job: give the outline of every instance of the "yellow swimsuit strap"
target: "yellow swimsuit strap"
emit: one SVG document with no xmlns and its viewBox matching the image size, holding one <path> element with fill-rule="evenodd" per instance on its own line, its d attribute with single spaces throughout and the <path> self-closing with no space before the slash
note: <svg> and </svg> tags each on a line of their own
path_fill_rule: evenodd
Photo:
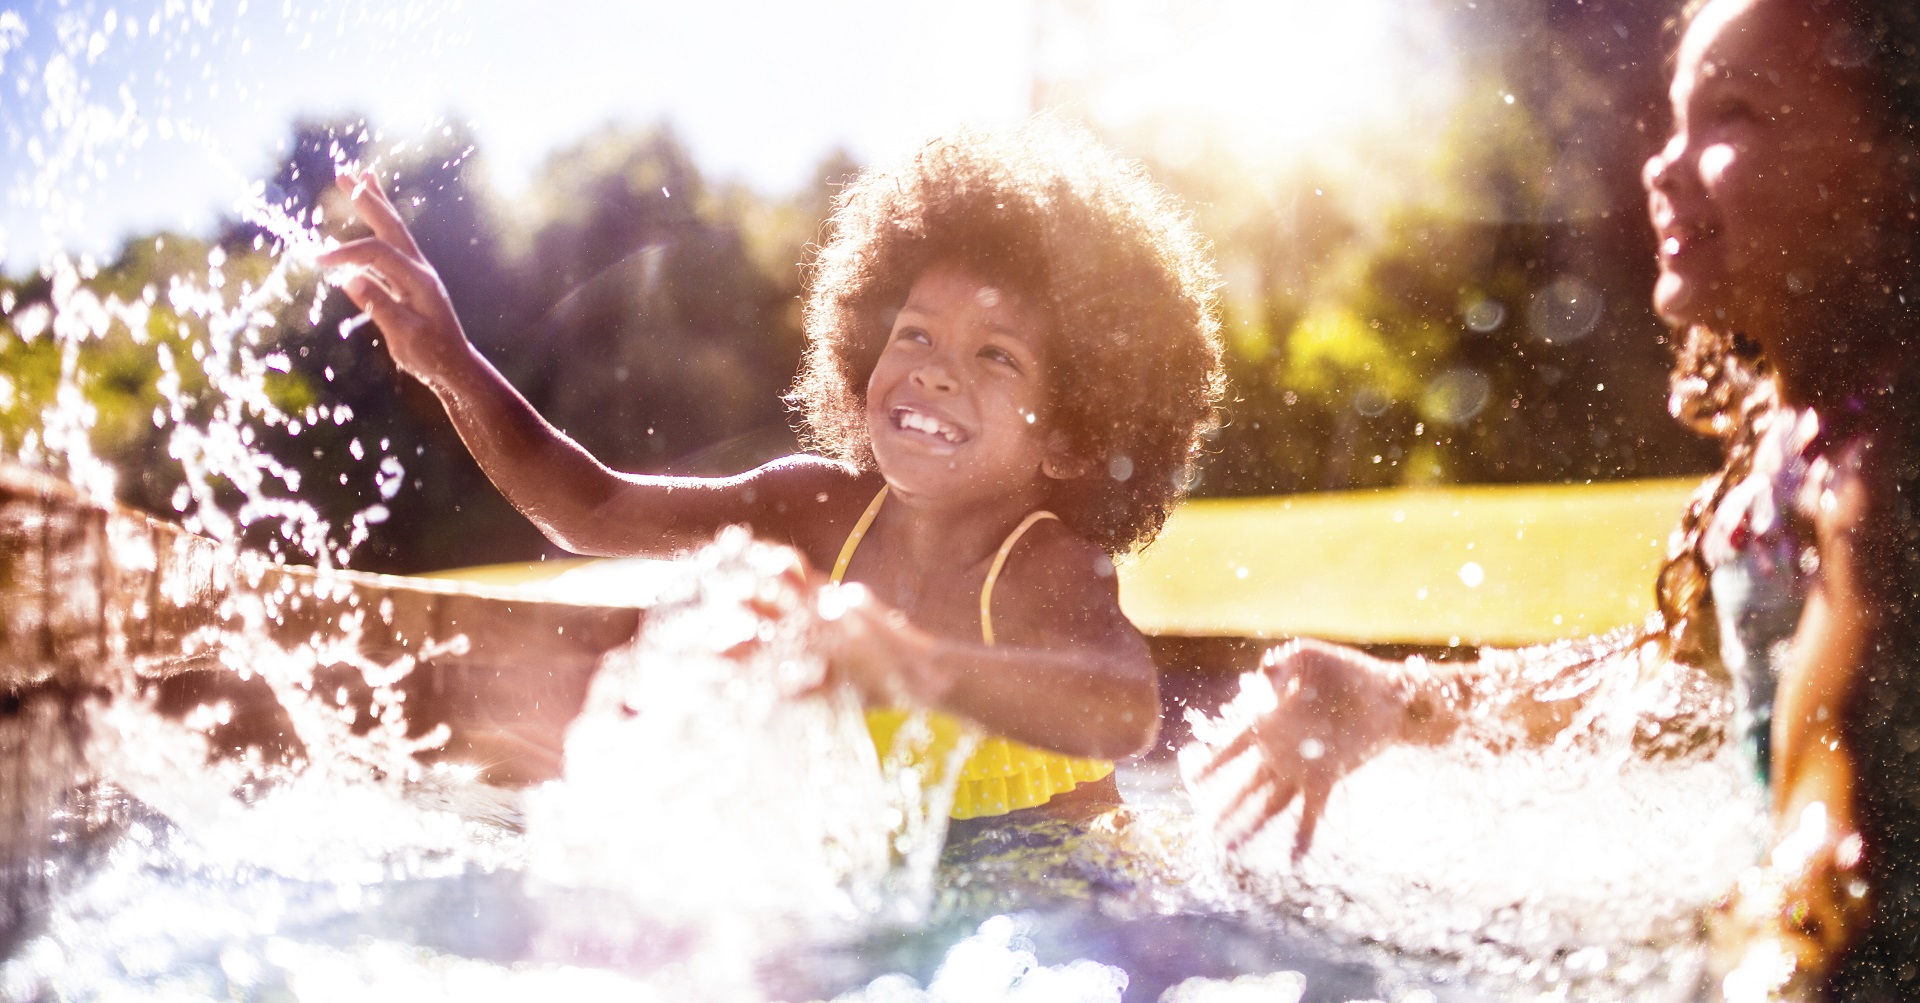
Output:
<svg viewBox="0 0 1920 1003">
<path fill-rule="evenodd" d="M 888 488 L 883 485 L 856 523 L 846 539 L 833 567 L 830 578 L 831 583 L 837 584 L 841 582 L 855 552 L 878 513 L 888 493 Z"/>
<path fill-rule="evenodd" d="M 980 616 L 983 641 L 987 646 L 993 646 L 995 641 L 991 617 L 991 597 L 997 579 L 1011 551 L 1023 535 L 1037 522 L 1047 519 L 1059 520 L 1057 516 L 1045 510 L 1036 510 L 1028 515 L 1001 544 L 986 576 L 980 599 Z"/>
<path fill-rule="evenodd" d="M 1013 548 L 1028 530 L 1039 521 L 1059 518 L 1054 514 L 1044 510 L 1036 510 L 1025 517 L 1000 545 L 984 581 L 980 601 L 981 630 L 984 643 L 991 647 L 995 642 L 991 618 L 991 600 L 994 586 Z M 854 554 L 879 512 L 888 494 L 888 488 L 883 486 L 866 508 L 849 534 L 837 558 L 829 579 L 836 584 L 841 582 Z"/>
</svg>

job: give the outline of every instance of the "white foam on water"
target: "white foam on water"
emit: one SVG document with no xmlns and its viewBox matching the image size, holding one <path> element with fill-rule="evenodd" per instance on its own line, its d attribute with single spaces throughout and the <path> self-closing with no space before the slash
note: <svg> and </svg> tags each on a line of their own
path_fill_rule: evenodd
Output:
<svg viewBox="0 0 1920 1003">
<path fill-rule="evenodd" d="M 1040 965 L 1034 951 L 1031 922 L 1022 916 L 998 915 L 985 920 L 975 932 L 952 947 L 927 986 L 923 988 L 909 976 L 898 974 L 883 975 L 863 988 L 834 997 L 833 1003 L 1119 1003 L 1128 984 L 1128 975 L 1119 968 L 1084 959 L 1053 966 Z"/>
<path fill-rule="evenodd" d="M 1441 748 L 1390 746 L 1335 785 L 1308 854 L 1296 864 L 1290 859 L 1301 810 L 1297 802 L 1233 853 L 1214 848 L 1228 900 L 1277 912 L 1350 942 L 1386 945 L 1394 951 L 1532 992 L 1573 989 L 1582 995 L 1661 999 L 1687 998 L 1706 961 L 1698 921 L 1757 857 L 1766 835 L 1764 804 L 1740 752 L 1714 737 L 1685 752 L 1641 740 L 1690 721 L 1674 694 L 1684 670 L 1651 666 L 1649 649 L 1594 667 L 1574 690 L 1588 692 L 1586 708 L 1555 742 L 1530 746 L 1484 721 Z M 1199 753 L 1272 705 L 1271 688 L 1256 680 L 1215 719 L 1196 724 L 1197 745 L 1185 763 L 1196 808 L 1206 820 L 1224 820 L 1234 794 L 1252 780 L 1257 758 L 1241 755 L 1202 783 L 1191 778 Z"/>
</svg>

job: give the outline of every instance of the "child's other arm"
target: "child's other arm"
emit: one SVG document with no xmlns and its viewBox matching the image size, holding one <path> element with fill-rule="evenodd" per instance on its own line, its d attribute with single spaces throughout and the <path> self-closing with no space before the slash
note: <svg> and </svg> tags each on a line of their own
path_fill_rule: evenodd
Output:
<svg viewBox="0 0 1920 1003">
<path fill-rule="evenodd" d="M 1863 849 L 1857 831 L 1855 783 L 1858 769 L 1845 723 L 1859 712 L 1860 679 L 1873 652 L 1894 643 L 1887 633 L 1886 611 L 1898 605 L 1900 550 L 1905 544 L 1893 513 L 1894 487 L 1885 472 L 1862 464 L 1868 443 L 1857 439 L 1842 451 L 1830 484 L 1811 504 L 1820 568 L 1793 640 L 1791 662 L 1781 675 L 1776 692 L 1772 735 L 1773 817 L 1777 842 L 1771 860 L 1786 891 L 1787 940 L 1804 970 L 1823 973 L 1864 925 L 1868 904 L 1852 890 L 1859 878 Z"/>
<path fill-rule="evenodd" d="M 1144 751 L 1156 736 L 1160 713 L 1156 670 L 1144 639 L 1119 609 L 1116 580 L 1103 553 L 1054 524 L 1038 525 L 1000 577 L 994 593 L 992 616 L 997 645 L 935 637 L 858 590 L 828 636 L 829 654 L 837 673 L 855 683 L 869 703 L 926 706 L 967 718 L 998 735 L 1065 754 L 1115 759 Z"/>
<path fill-rule="evenodd" d="M 794 542 L 786 528 L 803 516 L 789 510 L 790 489 L 806 488 L 809 496 L 849 478 L 846 468 L 819 459 L 794 457 L 733 478 L 676 478 L 630 475 L 611 470 L 543 418 L 466 339 L 443 285 L 371 174 L 337 180 L 375 235 L 322 255 L 323 265 L 361 268 L 345 285 L 347 296 L 373 316 L 396 364 L 435 392 L 472 455 L 503 494 L 557 545 L 578 553 L 596 555 L 666 555 L 706 541 L 720 526 L 741 523 L 784 542 Z"/>
</svg>

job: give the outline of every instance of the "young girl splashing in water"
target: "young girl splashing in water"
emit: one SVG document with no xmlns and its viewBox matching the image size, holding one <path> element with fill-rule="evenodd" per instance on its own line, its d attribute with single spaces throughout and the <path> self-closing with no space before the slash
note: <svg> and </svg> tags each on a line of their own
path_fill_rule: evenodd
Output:
<svg viewBox="0 0 1920 1003">
<path fill-rule="evenodd" d="M 1222 383 L 1212 268 L 1186 217 L 1144 174 L 1077 134 L 1036 126 L 1006 138 L 967 134 L 929 143 L 901 164 L 867 173 L 843 191 L 812 272 L 804 319 L 809 348 L 792 397 L 821 455 L 792 455 L 726 479 L 644 476 L 611 471 L 546 422 L 467 342 L 441 285 L 372 175 L 339 181 L 375 235 L 328 252 L 323 264 L 361 268 L 344 288 L 381 328 L 397 365 L 437 393 L 467 446 L 503 494 L 560 546 L 582 554 L 668 556 L 703 544 L 729 524 L 791 546 L 838 583 L 826 640 L 831 666 L 873 705 L 935 709 L 993 732 L 966 764 L 952 813 L 980 817 L 1046 804 L 1061 812 L 1116 802 L 1109 761 L 1149 746 L 1159 721 L 1156 674 L 1143 638 L 1120 613 L 1112 557 L 1152 540 L 1181 493 Z M 877 711 L 869 719 L 884 754 L 901 718 Z M 935 731 L 952 739 L 952 720 L 936 715 Z"/>
<path fill-rule="evenodd" d="M 1671 90 L 1674 133 L 1644 172 L 1661 265 L 1654 306 L 1684 338 L 1674 385 L 1674 413 L 1725 439 L 1728 461 L 1698 492 L 1658 586 L 1663 634 L 1675 653 L 1717 652 L 1735 689 L 1731 737 L 1749 749 L 1756 778 L 1768 786 L 1777 842 L 1765 867 L 1743 881 L 1725 917 L 1747 944 L 1725 992 L 1777 992 L 1792 983 L 1833 999 L 1920 999 L 1920 511 L 1920 391 L 1913 362 L 1920 343 L 1920 161 L 1920 14 L 1907 2 L 1860 0 L 1708 0 L 1691 8 Z M 1269 656 L 1280 705 L 1214 753 L 1200 774 L 1251 748 L 1260 751 L 1260 771 L 1245 796 L 1263 822 L 1299 795 L 1305 811 L 1295 852 L 1304 852 L 1330 785 L 1387 741 L 1445 741 L 1475 714 L 1509 714 L 1547 735 L 1567 717 L 1550 694 L 1560 679 L 1519 657 L 1452 666 L 1385 662 L 1330 645 L 1296 643 Z M 1299 751 L 1309 737 L 1325 752 L 1308 759 Z"/>
</svg>

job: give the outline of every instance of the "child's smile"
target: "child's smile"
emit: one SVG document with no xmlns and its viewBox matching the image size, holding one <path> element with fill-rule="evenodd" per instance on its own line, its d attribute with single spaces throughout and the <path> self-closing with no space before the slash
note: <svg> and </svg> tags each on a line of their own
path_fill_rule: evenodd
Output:
<svg viewBox="0 0 1920 1003">
<path fill-rule="evenodd" d="M 1660 275 L 1654 297 L 1656 310 L 1672 324 L 1724 323 L 1767 342 L 1789 303 L 1845 298 L 1833 288 L 1877 258 L 1882 220 L 1893 204 L 1892 144 L 1859 92 L 1863 73 L 1835 55 L 1856 43 L 1833 15 L 1757 0 L 1715 0 L 1694 19 L 1680 48 L 1672 92 L 1674 132 L 1666 147 L 1650 160 L 1643 176 L 1658 244 Z"/>
<path fill-rule="evenodd" d="M 945 497 L 1022 494 L 1041 481 L 1047 443 L 1039 421 L 1049 380 L 1042 355 L 1043 317 L 1016 295 L 986 282 L 961 266 L 941 264 L 928 268 L 913 285 L 868 383 L 867 421 L 880 471 L 898 491 Z"/>
<path fill-rule="evenodd" d="M 892 409 L 892 417 L 895 427 L 903 431 L 922 433 L 936 440 L 935 445 L 942 443 L 956 445 L 965 442 L 968 437 L 965 431 L 934 414 L 922 411 L 910 406 L 902 405 Z"/>
</svg>

